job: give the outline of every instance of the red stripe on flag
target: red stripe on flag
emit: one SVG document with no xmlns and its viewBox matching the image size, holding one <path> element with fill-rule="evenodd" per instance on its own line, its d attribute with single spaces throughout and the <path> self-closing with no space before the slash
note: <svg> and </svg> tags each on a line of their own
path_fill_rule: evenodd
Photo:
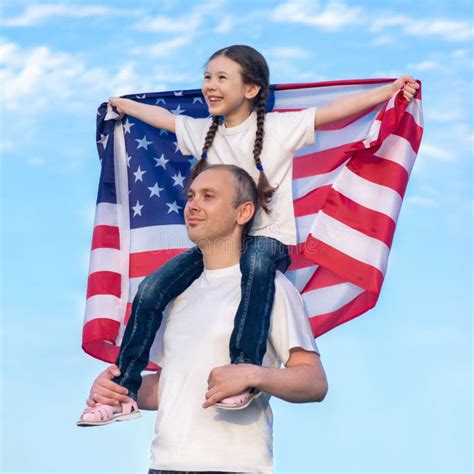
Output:
<svg viewBox="0 0 474 474">
<path fill-rule="evenodd" d="M 114 345 L 120 328 L 120 323 L 114 320 L 107 318 L 96 318 L 84 324 L 82 349 L 88 354 L 100 360 L 110 363 L 115 363 L 119 353 L 119 347 Z M 149 362 L 145 370 L 157 371 L 159 368 L 154 362 Z"/>
<path fill-rule="evenodd" d="M 292 262 L 287 271 L 292 271 L 316 265 L 314 262 L 303 255 L 304 244 L 299 244 L 294 246 L 289 246 L 289 254 Z"/>
<path fill-rule="evenodd" d="M 120 241 L 119 228 L 115 226 L 101 225 L 95 226 L 93 231 L 92 246 L 92 250 L 99 248 L 111 248 L 115 249 L 120 250 Z"/>
<path fill-rule="evenodd" d="M 383 282 L 383 274 L 376 268 L 353 258 L 317 239 L 310 235 L 306 241 L 304 255 L 308 258 L 312 260 L 317 264 L 326 268 L 342 278 L 360 287 L 372 292 L 379 292 Z"/>
<path fill-rule="evenodd" d="M 322 207 L 326 200 L 331 188 L 330 184 L 325 186 L 322 186 L 312 191 L 306 195 L 298 199 L 294 200 L 294 207 L 295 217 L 300 217 L 312 214 L 316 214 Z"/>
<path fill-rule="evenodd" d="M 395 81 L 397 79 L 391 78 L 380 78 L 376 79 L 352 79 L 333 81 L 326 81 L 310 83 L 301 83 L 281 84 L 275 85 L 275 90 L 304 89 L 324 87 L 333 86 L 342 86 L 349 85 L 351 86 L 365 84 L 377 84 Z"/>
<path fill-rule="evenodd" d="M 316 131 L 331 131 L 340 130 L 351 124 L 355 122 L 361 118 L 375 110 L 377 106 L 374 106 L 370 108 L 358 113 L 345 118 L 321 125 L 318 126 Z M 296 108 L 289 108 L 287 109 L 274 109 L 273 112 L 294 112 L 299 111 L 304 109 Z"/>
<path fill-rule="evenodd" d="M 121 294 L 121 275 L 115 272 L 105 271 L 99 271 L 90 274 L 88 278 L 87 294 L 87 298 L 96 295 L 112 295 L 120 298 Z"/>
<path fill-rule="evenodd" d="M 409 113 L 405 113 L 401 122 L 395 134 L 404 138 L 409 141 L 415 153 L 418 153 L 419 148 L 421 140 L 423 133 L 423 128 L 418 125 L 415 120 L 413 116 Z"/>
<path fill-rule="evenodd" d="M 143 277 L 151 273 L 157 269 L 172 258 L 188 249 L 166 249 L 164 250 L 156 250 L 143 252 L 139 252 L 130 254 L 130 266 L 129 270 L 130 274 L 130 278 Z"/>
<path fill-rule="evenodd" d="M 298 179 L 331 172 L 347 160 L 356 149 L 365 147 L 362 142 L 354 142 L 348 144 L 326 150 L 295 157 L 293 160 L 293 179 Z"/>
<path fill-rule="evenodd" d="M 377 184 L 391 188 L 403 197 L 406 187 L 408 181 L 409 175 L 405 168 L 399 164 L 390 160 L 374 156 L 372 150 L 359 150 L 356 158 L 349 161 L 347 168 L 362 178 Z"/>
<path fill-rule="evenodd" d="M 341 284 L 348 283 L 335 274 L 322 267 L 318 267 L 315 272 L 306 285 L 304 289 L 301 293 L 304 293 L 315 290 Z"/>
<path fill-rule="evenodd" d="M 390 217 L 384 214 L 365 207 L 357 203 L 331 188 L 324 206 L 324 213 L 343 223 L 348 226 L 383 242 L 390 248 L 395 230 L 396 224 Z"/>
<path fill-rule="evenodd" d="M 318 337 L 327 332 L 340 325 L 357 317 L 375 306 L 379 295 L 366 291 L 355 298 L 350 302 L 338 309 L 332 312 L 315 316 L 309 318 L 314 337 Z"/>
</svg>

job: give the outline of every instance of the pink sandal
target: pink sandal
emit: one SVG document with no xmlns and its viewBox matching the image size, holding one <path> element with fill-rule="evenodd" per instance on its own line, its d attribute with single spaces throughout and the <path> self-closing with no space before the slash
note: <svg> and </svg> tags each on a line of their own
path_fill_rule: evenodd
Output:
<svg viewBox="0 0 474 474">
<path fill-rule="evenodd" d="M 241 393 L 234 396 L 225 398 L 219 402 L 214 404 L 214 406 L 221 409 L 232 410 L 236 410 L 243 409 L 249 406 L 252 402 L 254 400 L 260 396 L 262 392 L 254 388 L 250 388 Z"/>
<path fill-rule="evenodd" d="M 77 423 L 77 426 L 98 426 L 108 424 L 117 421 L 123 421 L 130 420 L 141 417 L 141 415 L 135 400 L 131 399 L 130 401 L 121 404 L 117 406 L 112 406 L 98 403 L 93 407 L 86 407 L 80 419 Z"/>
</svg>

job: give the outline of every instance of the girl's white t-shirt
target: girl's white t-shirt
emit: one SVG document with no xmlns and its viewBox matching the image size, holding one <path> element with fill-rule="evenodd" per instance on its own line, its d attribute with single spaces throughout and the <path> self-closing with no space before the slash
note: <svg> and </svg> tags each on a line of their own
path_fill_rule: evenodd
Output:
<svg viewBox="0 0 474 474">
<path fill-rule="evenodd" d="M 287 112 L 271 112 L 266 114 L 264 124 L 264 136 L 262 152 L 260 156 L 264 171 L 271 185 L 278 187 L 270 203 L 271 213 L 267 214 L 262 208 L 257 211 L 250 235 L 260 235 L 274 238 L 287 245 L 295 245 L 297 241 L 292 188 L 293 153 L 302 147 L 313 144 L 315 140 L 314 120 L 316 108 L 312 107 L 301 111 Z M 253 150 L 257 129 L 256 114 L 254 110 L 249 117 L 240 125 L 228 128 L 223 124 L 219 125 L 213 142 L 209 150 L 207 159 L 209 164 L 234 164 L 244 169 L 258 182 L 259 174 L 253 156 Z M 176 132 L 179 149 L 184 154 L 200 158 L 206 135 L 212 122 L 212 118 L 198 119 L 179 114 L 176 118 Z"/>
<path fill-rule="evenodd" d="M 241 273 L 238 265 L 216 270 L 207 270 L 186 290 L 168 305 L 151 353 L 151 359 L 162 367 L 159 384 L 158 407 L 155 428 L 156 435 L 151 446 L 151 468 L 156 470 L 248 472 L 272 473 L 272 412 L 267 395 L 263 394 L 245 409 L 233 411 L 202 407 L 208 387 L 207 382 L 211 369 L 230 364 L 229 351 L 229 340 L 234 324 L 234 317 L 241 298 Z M 287 362 L 292 348 L 300 347 L 308 351 L 318 352 L 300 294 L 284 275 L 277 271 L 275 297 L 266 352 L 263 362 L 263 366 L 278 367 Z"/>
</svg>

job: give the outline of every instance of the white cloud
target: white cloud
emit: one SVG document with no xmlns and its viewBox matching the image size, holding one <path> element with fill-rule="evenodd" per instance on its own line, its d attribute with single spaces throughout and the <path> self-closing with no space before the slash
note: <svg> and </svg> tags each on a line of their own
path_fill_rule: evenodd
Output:
<svg viewBox="0 0 474 474">
<path fill-rule="evenodd" d="M 281 59 L 304 59 L 310 56 L 308 52 L 300 48 L 286 47 L 275 47 L 267 52 L 267 56 L 272 56 Z"/>
<path fill-rule="evenodd" d="M 123 63 L 118 70 L 111 71 L 101 67 L 89 68 L 80 56 L 59 51 L 54 51 L 47 46 L 39 46 L 32 48 L 23 48 L 14 43 L 3 43 L 0 47 L 0 81 L 3 86 L 3 106 L 6 111 L 15 112 L 29 111 L 23 116 L 30 116 L 37 111 L 54 107 L 60 105 L 62 109 L 90 107 L 90 101 L 96 105 L 98 101 L 105 100 L 111 95 L 120 95 L 133 92 L 152 89 L 153 83 L 137 72 L 135 64 L 128 62 Z"/>
<path fill-rule="evenodd" d="M 293 0 L 280 5 L 271 13 L 270 17 L 273 21 L 280 22 L 298 23 L 322 28 L 331 31 L 336 31 L 345 26 L 359 22 L 363 9 L 360 7 L 352 7 L 340 2 L 330 2 L 323 8 L 319 8 L 319 2 L 308 0 Z"/>
<path fill-rule="evenodd" d="M 219 22 L 214 31 L 219 34 L 223 34 L 227 33 L 231 31 L 234 25 L 234 21 L 232 17 L 230 16 L 226 16 Z"/>
<path fill-rule="evenodd" d="M 393 38 L 387 35 L 383 35 L 385 36 L 380 36 L 372 40 L 370 44 L 377 46 L 380 45 L 384 45 L 391 44 L 394 42 Z"/>
<path fill-rule="evenodd" d="M 405 35 L 419 36 L 437 36 L 449 41 L 462 41 L 467 40 L 474 35 L 474 30 L 471 22 L 445 19 L 415 19 L 402 15 L 392 15 L 385 13 L 384 15 L 377 18 L 371 23 L 370 30 L 374 33 L 378 33 L 386 30 L 391 27 L 399 27 Z"/>
<path fill-rule="evenodd" d="M 28 164 L 34 167 L 42 166 L 45 162 L 46 161 L 42 158 L 37 157 L 33 157 L 28 160 Z"/>
<path fill-rule="evenodd" d="M 439 161 L 450 162 L 454 161 L 455 157 L 453 153 L 448 149 L 438 146 L 433 145 L 422 141 L 419 151 L 419 155 L 425 159 L 434 159 Z"/>
<path fill-rule="evenodd" d="M 152 57 L 156 58 L 160 58 L 169 57 L 175 55 L 177 50 L 189 44 L 192 40 L 192 36 L 183 36 L 160 42 L 153 45 L 149 46 L 148 50 L 148 54 Z"/>
<path fill-rule="evenodd" d="M 414 195 L 416 196 L 407 196 L 404 202 L 408 205 L 414 205 L 422 207 L 435 207 L 436 203 L 434 199 L 430 197 L 422 196 L 418 196 Z"/>
<path fill-rule="evenodd" d="M 438 62 L 431 60 L 427 60 L 414 64 L 409 64 L 408 67 L 409 70 L 418 71 L 418 72 L 435 69 L 439 68 L 441 66 Z"/>
<path fill-rule="evenodd" d="M 171 33 L 175 34 L 180 33 L 187 33 L 196 30 L 201 24 L 203 20 L 202 14 L 195 15 L 184 16 L 180 18 L 161 16 L 145 18 L 136 23 L 133 27 L 138 31 L 158 33 Z"/>
<path fill-rule="evenodd" d="M 23 27 L 37 25 L 44 22 L 49 19 L 55 17 L 88 18 L 86 17 L 107 16 L 119 14 L 133 14 L 133 12 L 115 9 L 97 5 L 82 6 L 62 4 L 58 4 L 28 5 L 25 11 L 19 16 L 15 18 L 6 18 L 1 21 L 2 26 L 19 27 Z"/>
</svg>

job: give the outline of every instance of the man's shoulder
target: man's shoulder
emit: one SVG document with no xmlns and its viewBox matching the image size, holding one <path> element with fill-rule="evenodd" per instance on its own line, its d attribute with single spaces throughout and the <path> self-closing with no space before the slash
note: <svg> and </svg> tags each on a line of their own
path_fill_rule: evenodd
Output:
<svg viewBox="0 0 474 474">
<path fill-rule="evenodd" d="M 300 293 L 290 280 L 289 281 L 288 277 L 279 271 L 277 271 L 275 278 L 275 289 L 276 295 L 280 299 L 292 301 L 303 301 Z"/>
</svg>

